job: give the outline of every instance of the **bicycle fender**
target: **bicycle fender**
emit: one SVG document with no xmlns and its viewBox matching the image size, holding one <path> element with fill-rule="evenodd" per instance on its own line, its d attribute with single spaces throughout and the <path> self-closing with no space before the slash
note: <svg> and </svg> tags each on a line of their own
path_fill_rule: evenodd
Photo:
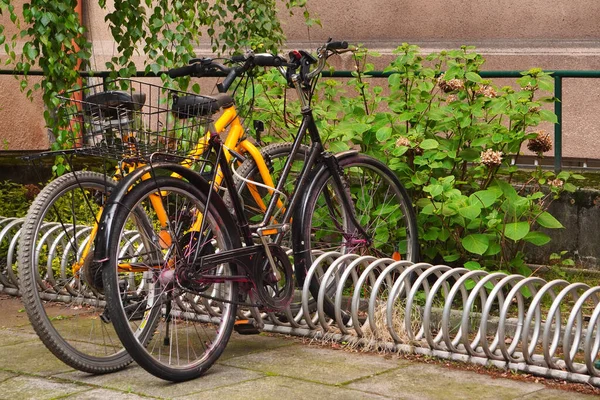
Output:
<svg viewBox="0 0 600 400">
<path fill-rule="evenodd" d="M 292 233 L 292 243 L 294 251 L 294 262 L 296 278 L 299 285 L 303 284 L 306 272 L 310 266 L 305 264 L 305 260 L 304 253 L 308 250 L 305 250 L 305 244 L 302 238 L 302 233 L 305 229 L 304 222 L 302 217 L 305 213 L 308 206 L 308 202 L 310 195 L 315 190 L 315 187 L 320 178 L 327 172 L 327 167 L 325 163 L 321 162 L 315 166 L 311 172 L 307 181 L 309 182 L 308 186 L 304 192 L 293 214 Z M 334 154 L 335 158 L 340 162 L 359 153 L 357 150 L 349 150 Z"/>
<path fill-rule="evenodd" d="M 208 193 L 211 187 L 210 183 L 199 174 L 184 166 L 178 164 L 166 163 L 156 163 L 135 170 L 129 174 L 122 180 L 112 192 L 105 205 L 98 226 L 98 230 L 95 241 L 94 262 L 101 263 L 105 262 L 109 256 L 108 252 L 110 241 L 110 234 L 114 221 L 114 217 L 118 210 L 124 197 L 126 196 L 132 184 L 147 174 L 153 175 L 157 170 L 164 170 L 178 174 L 197 187 L 202 191 Z M 226 226 L 236 226 L 232 216 L 228 212 L 227 215 L 221 215 Z M 211 200 L 222 204 L 217 204 L 219 209 L 227 209 L 220 195 L 211 196 Z"/>
</svg>

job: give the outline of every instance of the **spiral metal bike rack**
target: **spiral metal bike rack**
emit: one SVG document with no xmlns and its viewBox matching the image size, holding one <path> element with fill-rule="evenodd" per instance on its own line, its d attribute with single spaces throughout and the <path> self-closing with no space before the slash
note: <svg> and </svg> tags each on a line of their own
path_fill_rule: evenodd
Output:
<svg viewBox="0 0 600 400">
<path fill-rule="evenodd" d="M 427 264 L 329 252 L 318 256 L 309 270 L 302 293 L 302 306 L 295 315 L 269 315 L 262 320 L 266 331 L 330 340 L 381 350 L 418 354 L 515 370 L 541 376 L 600 386 L 600 370 L 594 366 L 600 347 L 600 288 L 561 280 L 546 281 L 539 278 Z M 310 278 L 314 276 L 321 277 L 317 299 L 310 295 Z M 324 311 L 327 300 L 334 306 L 335 318 L 328 318 Z"/>
<path fill-rule="evenodd" d="M 315 260 L 307 272 L 305 283 L 294 304 L 281 313 L 261 313 L 252 308 L 238 310 L 239 318 L 253 318 L 264 331 L 310 337 L 319 340 L 335 341 L 376 350 L 418 354 L 515 370 L 541 376 L 600 386 L 600 370 L 593 366 L 600 349 L 600 288 L 561 280 L 546 281 L 540 278 L 435 265 L 333 252 L 315 254 Z M 89 227 L 77 227 L 68 235 L 55 223 L 44 224 L 38 246 L 47 246 L 49 257 L 62 260 L 58 278 L 65 282 L 67 252 L 76 252 L 79 257 L 88 239 Z M 13 269 L 22 219 L 0 218 L 0 245 L 9 250 L 5 260 L 0 260 L 0 288 L 3 293 L 18 295 L 18 281 Z M 44 294 L 50 300 L 81 303 L 98 301 L 91 290 L 84 297 L 69 290 L 67 283 L 60 285 L 52 274 L 40 278 L 40 288 L 54 287 L 54 292 L 46 290 Z M 177 301 L 182 312 L 198 314 L 199 318 L 210 318 L 220 311 L 218 302 L 199 296 L 186 295 Z M 126 232 L 129 244 L 123 248 L 124 252 L 140 252 L 143 248 L 139 233 Z M 320 281 L 317 298 L 312 297 L 310 285 L 312 278 Z M 63 243 L 77 237 L 77 247 Z M 334 310 L 334 319 L 328 316 L 325 309 Z M 57 248 L 64 249 L 64 254 L 58 254 Z"/>
</svg>

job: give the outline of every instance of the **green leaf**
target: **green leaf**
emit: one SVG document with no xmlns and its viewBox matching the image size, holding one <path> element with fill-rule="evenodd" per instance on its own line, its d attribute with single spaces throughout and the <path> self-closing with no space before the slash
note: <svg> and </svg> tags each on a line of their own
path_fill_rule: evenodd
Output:
<svg viewBox="0 0 600 400">
<path fill-rule="evenodd" d="M 494 204 L 498 197 L 498 192 L 490 190 L 483 190 L 473 193 L 469 198 L 469 203 L 472 205 L 477 204 L 481 207 L 489 207 Z"/>
<path fill-rule="evenodd" d="M 461 256 L 457 253 L 452 253 L 444 255 L 443 256 L 444 261 L 449 263 L 452 262 L 457 261 L 460 257 Z"/>
<path fill-rule="evenodd" d="M 540 111 L 540 117 L 543 121 L 547 121 L 552 123 L 556 123 L 558 122 L 556 114 L 553 111 L 549 110 L 543 109 L 541 110 Z"/>
<path fill-rule="evenodd" d="M 482 82 L 482 78 L 476 73 L 472 72 L 468 72 L 465 74 L 465 78 L 471 82 L 480 83 Z"/>
<path fill-rule="evenodd" d="M 379 129 L 376 133 L 376 137 L 378 141 L 383 142 L 387 141 L 391 136 L 392 132 L 392 128 L 387 126 Z"/>
<path fill-rule="evenodd" d="M 423 189 L 424 191 L 429 192 L 432 197 L 434 197 L 438 196 L 443 193 L 444 188 L 443 187 L 442 185 L 438 184 L 431 184 L 433 185 L 429 185 Z"/>
<path fill-rule="evenodd" d="M 530 226 L 528 222 L 522 221 L 521 222 L 509 223 L 505 225 L 504 234 L 507 238 L 514 240 L 515 242 L 520 240 L 524 238 L 528 234 L 530 230 Z"/>
<path fill-rule="evenodd" d="M 403 155 L 408 151 L 409 147 L 405 146 L 398 146 L 400 147 L 396 147 L 392 150 L 392 154 L 397 157 L 401 157 Z"/>
<path fill-rule="evenodd" d="M 535 232 L 529 232 L 524 238 L 524 240 L 537 246 L 542 246 L 550 242 L 551 240 L 549 236 L 541 232 L 537 232 L 533 231 Z"/>
<path fill-rule="evenodd" d="M 378 227 L 375 232 L 375 236 L 374 239 L 376 242 L 383 243 L 388 243 L 389 241 L 390 235 L 390 231 L 387 226 L 381 226 L 383 227 Z"/>
<path fill-rule="evenodd" d="M 536 221 L 538 224 L 546 228 L 553 229 L 563 228 L 563 225 L 553 216 L 550 213 L 546 212 L 542 212 L 544 213 L 540 214 Z"/>
<path fill-rule="evenodd" d="M 350 148 L 348 144 L 342 141 L 331 141 L 329 144 L 329 150 L 334 153 L 337 153 L 349 150 L 349 148 Z"/>
<path fill-rule="evenodd" d="M 472 220 L 476 219 L 481 213 L 481 208 L 478 204 L 474 204 L 469 206 L 460 208 L 458 210 L 459 214 L 465 218 Z"/>
<path fill-rule="evenodd" d="M 485 253 L 489 246 L 489 239 L 486 235 L 482 234 L 472 234 L 465 237 L 461 239 L 462 246 L 468 251 L 475 254 L 482 255 Z"/>
<path fill-rule="evenodd" d="M 506 197 L 507 199 L 515 201 L 516 200 L 521 197 L 517 194 L 517 193 L 515 189 L 508 183 L 504 181 L 500 180 L 495 180 L 497 187 L 499 187 Z"/>
<path fill-rule="evenodd" d="M 490 244 L 488 249 L 484 255 L 484 256 L 488 257 L 489 256 L 493 256 L 497 254 L 499 254 L 502 249 L 499 243 L 494 242 L 490 243 Z"/>
<path fill-rule="evenodd" d="M 464 264 L 464 267 L 469 270 L 481 270 L 482 268 L 480 264 L 480 263 L 473 261 L 469 261 Z"/>
<path fill-rule="evenodd" d="M 425 150 L 429 150 L 438 148 L 439 146 L 439 142 L 434 139 L 425 139 L 420 143 L 420 147 Z"/>
<path fill-rule="evenodd" d="M 461 151 L 460 150 L 459 156 L 465 160 L 467 161 L 474 162 L 480 157 L 481 152 L 471 148 L 468 148 Z"/>
<path fill-rule="evenodd" d="M 502 142 L 504 138 L 504 135 L 500 133 L 496 133 L 492 135 L 492 139 L 493 143 L 497 144 Z"/>
<path fill-rule="evenodd" d="M 433 204 L 427 204 L 421 209 L 420 213 L 424 215 L 432 215 L 434 214 L 436 209 L 435 208 Z"/>
<path fill-rule="evenodd" d="M 413 118 L 415 113 L 411 112 L 405 112 L 401 114 L 400 114 L 397 119 L 396 122 L 402 122 L 410 120 Z"/>
<path fill-rule="evenodd" d="M 428 241 L 434 241 L 438 239 L 440 231 L 439 228 L 433 227 L 432 228 L 426 229 L 422 236 L 423 240 Z"/>
</svg>

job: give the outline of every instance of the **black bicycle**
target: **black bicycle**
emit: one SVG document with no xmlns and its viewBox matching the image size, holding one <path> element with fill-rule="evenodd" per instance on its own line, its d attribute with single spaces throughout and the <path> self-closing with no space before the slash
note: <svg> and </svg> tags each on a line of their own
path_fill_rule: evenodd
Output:
<svg viewBox="0 0 600 400">
<path fill-rule="evenodd" d="M 349 50 L 346 42 L 330 41 L 318 49 L 316 58 L 305 51 L 291 51 L 289 61 L 272 54 L 248 54 L 232 59 L 238 66 L 228 67 L 206 59 L 197 60 L 191 65 L 170 71 L 171 76 L 197 75 L 209 68 L 215 68 L 227 74 L 220 88 L 225 91 L 236 79 L 258 67 L 277 67 L 296 91 L 301 103 L 302 122 L 293 143 L 280 145 L 280 156 L 268 161 L 278 177 L 276 188 L 263 184 L 255 167 L 244 165 L 232 172 L 224 153 L 228 150 L 217 133 L 211 135 L 208 144 L 212 156 L 196 161 L 198 168 L 186 168 L 170 160 L 162 161 L 159 153 L 149 165 L 131 173 L 113 191 L 103 212 L 96 241 L 95 261 L 102 264 L 104 289 L 110 318 L 121 341 L 135 361 L 149 372 L 165 380 L 182 381 L 200 376 L 220 357 L 233 330 L 238 306 L 251 306 L 263 311 L 283 312 L 290 305 L 296 288 L 301 285 L 315 255 L 331 250 L 415 260 L 418 255 L 417 229 L 410 199 L 395 175 L 380 161 L 354 151 L 332 154 L 324 149 L 311 108 L 311 101 L 317 80 L 329 56 Z M 136 231 L 141 238 L 134 247 L 126 241 L 128 231 Z M 250 221 L 247 211 L 255 203 L 261 221 Z M 290 233 L 293 253 L 293 267 L 287 252 Z M 312 294 L 316 297 L 320 283 L 310 282 Z M 326 312 L 333 316 L 333 302 L 326 301 Z M 157 222 L 167 219 L 167 228 Z M 310 145 L 303 144 L 308 136 Z M 263 213 L 260 203 L 267 206 Z"/>
</svg>

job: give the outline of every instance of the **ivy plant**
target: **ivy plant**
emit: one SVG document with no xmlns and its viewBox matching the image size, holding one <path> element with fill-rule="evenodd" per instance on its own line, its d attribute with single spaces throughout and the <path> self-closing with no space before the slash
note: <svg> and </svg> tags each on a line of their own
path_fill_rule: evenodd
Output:
<svg viewBox="0 0 600 400">
<path fill-rule="evenodd" d="M 156 74 L 176 66 L 184 65 L 194 56 L 204 31 L 207 35 L 213 49 L 216 53 L 227 53 L 245 49 L 256 49 L 262 51 L 276 51 L 285 39 L 277 13 L 276 0 L 216 0 L 212 3 L 189 0 L 115 0 L 110 10 L 105 0 L 100 0 L 99 4 L 106 12 L 105 20 L 116 43 L 116 53 L 105 65 L 114 77 L 129 77 L 135 74 L 138 68 L 134 61 L 135 56 L 144 55 L 144 71 Z M 87 30 L 82 24 L 75 9 L 78 0 L 30 0 L 24 4 L 22 15 L 17 12 L 12 0 L 0 0 L 0 15 L 6 15 L 20 32 L 7 40 L 4 27 L 0 25 L 0 45 L 4 45 L 7 56 L 5 64 L 13 66 L 21 76 L 21 87 L 30 98 L 36 90 L 41 90 L 46 109 L 45 118 L 49 127 L 54 128 L 62 119 L 53 113 L 59 104 L 56 95 L 82 85 L 79 73 L 93 56 L 92 44 L 87 38 Z M 300 10 L 304 13 L 307 23 L 314 23 L 307 12 L 305 0 L 285 0 L 284 4 L 290 13 Z M 43 76 L 41 83 L 29 84 L 28 73 L 35 69 L 42 70 Z M 18 39 L 25 41 L 22 50 L 16 48 Z M 64 140 L 59 136 L 54 147 L 60 147 Z M 187 82 L 183 79 L 182 84 L 185 88 Z"/>
</svg>

